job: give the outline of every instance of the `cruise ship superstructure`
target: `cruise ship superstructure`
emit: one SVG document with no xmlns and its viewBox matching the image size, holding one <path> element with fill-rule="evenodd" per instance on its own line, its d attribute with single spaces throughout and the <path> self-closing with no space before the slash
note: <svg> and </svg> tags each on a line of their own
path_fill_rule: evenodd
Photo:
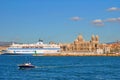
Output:
<svg viewBox="0 0 120 80">
<path fill-rule="evenodd" d="M 11 47 L 8 47 L 6 51 L 5 50 L 4 54 L 16 54 L 14 55 L 21 54 L 36 54 L 40 55 L 41 53 L 41 55 L 45 53 L 59 53 L 60 51 L 60 46 L 57 44 L 44 44 L 42 40 L 39 40 L 39 42 L 32 44 L 19 44 L 11 43 L 13 44 L 9 46 Z"/>
</svg>

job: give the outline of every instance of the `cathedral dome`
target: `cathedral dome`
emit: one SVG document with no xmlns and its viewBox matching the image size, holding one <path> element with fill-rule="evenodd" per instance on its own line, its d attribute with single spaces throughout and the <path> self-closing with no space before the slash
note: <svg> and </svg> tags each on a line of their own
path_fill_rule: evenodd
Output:
<svg viewBox="0 0 120 80">
<path fill-rule="evenodd" d="M 82 35 L 79 35 L 78 37 L 78 41 L 83 41 L 83 39 Z"/>
</svg>

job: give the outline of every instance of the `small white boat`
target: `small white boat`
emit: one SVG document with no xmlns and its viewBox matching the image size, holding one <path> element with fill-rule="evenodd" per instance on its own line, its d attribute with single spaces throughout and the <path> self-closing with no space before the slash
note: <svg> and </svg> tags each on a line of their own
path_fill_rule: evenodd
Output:
<svg viewBox="0 0 120 80">
<path fill-rule="evenodd" d="M 20 64 L 18 65 L 19 69 L 24 69 L 31 68 L 35 68 L 35 66 L 30 63 L 23 63 L 25 64 Z"/>
</svg>

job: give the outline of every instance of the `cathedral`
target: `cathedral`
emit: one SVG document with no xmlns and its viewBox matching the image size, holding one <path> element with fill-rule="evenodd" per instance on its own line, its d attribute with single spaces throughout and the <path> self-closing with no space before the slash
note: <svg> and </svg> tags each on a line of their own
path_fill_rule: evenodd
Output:
<svg viewBox="0 0 120 80">
<path fill-rule="evenodd" d="M 79 35 L 73 43 L 67 44 L 62 44 L 61 48 L 63 52 L 64 51 L 77 52 L 95 52 L 99 47 L 99 36 L 95 35 L 97 36 L 92 35 L 91 38 L 91 40 L 89 41 L 85 41 L 82 36 L 83 35 Z"/>
</svg>

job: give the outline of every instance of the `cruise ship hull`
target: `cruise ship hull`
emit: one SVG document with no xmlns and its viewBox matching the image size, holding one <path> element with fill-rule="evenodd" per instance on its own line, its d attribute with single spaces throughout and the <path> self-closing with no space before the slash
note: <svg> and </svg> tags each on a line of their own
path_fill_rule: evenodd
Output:
<svg viewBox="0 0 120 80">
<path fill-rule="evenodd" d="M 60 46 L 56 44 L 43 44 L 43 42 L 39 42 L 35 44 L 17 44 L 13 43 L 10 47 L 6 48 L 8 49 L 4 51 L 3 54 L 4 55 L 24 55 L 22 54 L 27 55 L 38 55 L 36 54 L 40 55 L 43 55 L 45 53 L 51 53 L 49 54 L 55 53 L 59 53 L 60 51 Z"/>
<path fill-rule="evenodd" d="M 55 53 L 59 53 L 59 51 L 60 53 L 59 48 L 55 48 L 45 49 L 20 49 L 16 48 L 18 49 L 9 49 L 5 51 L 4 51 L 2 55 L 42 55 L 46 53 L 51 53 L 49 54 Z"/>
</svg>

